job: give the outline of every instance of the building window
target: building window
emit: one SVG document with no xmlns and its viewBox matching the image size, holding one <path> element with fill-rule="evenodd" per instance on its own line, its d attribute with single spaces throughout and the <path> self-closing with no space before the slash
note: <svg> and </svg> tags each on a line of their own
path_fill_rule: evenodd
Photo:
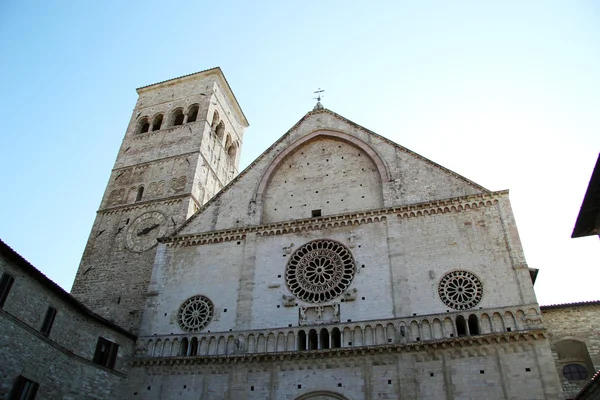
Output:
<svg viewBox="0 0 600 400">
<path fill-rule="evenodd" d="M 149 131 L 150 125 L 147 117 L 143 117 L 138 126 L 139 132 L 140 133 L 145 133 Z"/>
<path fill-rule="evenodd" d="M 175 110 L 173 114 L 173 126 L 175 126 L 182 125 L 184 121 L 184 115 L 182 110 L 180 109 L 176 110 Z"/>
<path fill-rule="evenodd" d="M 585 367 L 579 364 L 568 364 L 563 367 L 563 375 L 566 379 L 571 380 L 587 380 L 588 375 L 587 371 Z"/>
<path fill-rule="evenodd" d="M 163 120 L 163 116 L 161 113 L 154 118 L 152 127 L 152 131 L 156 131 L 160 130 L 162 125 Z"/>
<path fill-rule="evenodd" d="M 0 281 L 0 308 L 2 308 L 7 298 L 12 286 L 14 281 L 14 277 L 9 274 L 5 273 L 3 273 L 1 278 Z"/>
<path fill-rule="evenodd" d="M 137 202 L 142 200 L 143 193 L 144 191 L 144 187 L 142 186 L 141 185 L 138 189 L 135 202 L 136 201 Z"/>
<path fill-rule="evenodd" d="M 119 345 L 109 340 L 99 336 L 93 360 L 93 362 L 99 365 L 112 369 L 114 368 L 115 363 Z"/>
<path fill-rule="evenodd" d="M 52 327 L 57 311 L 54 307 L 50 306 L 49 306 L 40 331 L 44 336 L 49 336 Z"/>
<path fill-rule="evenodd" d="M 187 122 L 189 123 L 194 122 L 197 120 L 198 112 L 199 108 L 198 105 L 192 105 L 188 111 L 188 118 Z"/>
<path fill-rule="evenodd" d="M 26 378 L 22 376 L 18 376 L 9 399 L 20 400 L 34 400 L 39 387 L 39 384 Z"/>
</svg>

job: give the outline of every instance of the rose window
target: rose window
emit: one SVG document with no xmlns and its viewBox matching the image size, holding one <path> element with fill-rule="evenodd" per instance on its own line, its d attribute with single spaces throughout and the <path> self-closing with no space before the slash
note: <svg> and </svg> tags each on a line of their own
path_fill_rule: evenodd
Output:
<svg viewBox="0 0 600 400">
<path fill-rule="evenodd" d="M 286 284 L 289 290 L 299 299 L 312 303 L 323 303 L 340 296 L 349 286 L 354 278 L 355 268 L 353 256 L 347 248 L 336 242 L 329 240 L 317 240 L 308 243 L 299 248 L 291 257 L 286 268 L 285 274 Z"/>
<path fill-rule="evenodd" d="M 179 324 L 182 329 L 188 332 L 198 332 L 208 325 L 212 318 L 214 311 L 213 303 L 205 296 L 198 295 L 190 298 L 183 303 L 179 310 L 178 319 Z"/>
<path fill-rule="evenodd" d="M 440 281 L 438 287 L 438 292 L 441 299 L 447 306 L 457 310 L 465 310 L 475 307 L 481 300 L 483 292 L 483 285 L 477 276 L 470 272 L 466 271 L 453 271 L 446 274 Z"/>
</svg>

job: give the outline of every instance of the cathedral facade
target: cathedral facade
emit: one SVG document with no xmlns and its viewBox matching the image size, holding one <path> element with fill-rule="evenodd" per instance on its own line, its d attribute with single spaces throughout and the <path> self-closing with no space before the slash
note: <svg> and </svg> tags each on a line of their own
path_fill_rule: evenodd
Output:
<svg viewBox="0 0 600 400">
<path fill-rule="evenodd" d="M 491 191 L 327 109 L 318 104 L 242 172 L 238 172 L 239 154 L 247 121 L 219 67 L 142 88 L 93 227 L 72 290 L 73 297 L 101 323 L 114 324 L 115 334 L 107 341 L 103 368 L 118 370 L 120 379 L 110 391 L 112 398 L 169 399 L 476 399 L 564 399 L 557 356 L 532 287 L 537 270 L 527 267 L 507 191 Z M 600 360 L 588 358 L 580 363 L 591 370 Z M 126 342 L 110 356 L 118 341 Z M 560 366 L 573 365 L 565 358 Z"/>
</svg>

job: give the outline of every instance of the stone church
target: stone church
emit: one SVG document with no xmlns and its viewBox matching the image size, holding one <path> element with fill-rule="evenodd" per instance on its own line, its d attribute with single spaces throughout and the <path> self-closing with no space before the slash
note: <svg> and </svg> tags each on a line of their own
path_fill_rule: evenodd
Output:
<svg viewBox="0 0 600 400">
<path fill-rule="evenodd" d="M 242 172 L 238 168 L 247 120 L 220 68 L 215 68 L 136 89 L 139 95 L 95 221 L 70 295 L 66 293 L 5 244 L 1 242 L 0 273 L 0 394 L 0 399 L 320 399 L 558 399 L 576 395 L 600 366 L 600 343 L 597 320 L 600 302 L 539 307 L 533 288 L 537 272 L 526 263 L 507 192 L 489 190 L 318 104 Z"/>
</svg>

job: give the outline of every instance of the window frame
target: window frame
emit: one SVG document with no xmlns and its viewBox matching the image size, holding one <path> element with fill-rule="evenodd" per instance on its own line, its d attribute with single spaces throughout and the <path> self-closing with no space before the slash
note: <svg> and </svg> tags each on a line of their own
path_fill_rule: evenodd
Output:
<svg viewBox="0 0 600 400">
<path fill-rule="evenodd" d="M 41 327 L 40 329 L 40 333 L 45 336 L 48 337 L 51 331 L 58 310 L 54 307 L 49 305 Z"/>
<path fill-rule="evenodd" d="M 31 380 L 21 375 L 19 375 L 15 381 L 8 400 L 32 400 L 36 398 L 37 392 L 39 388 L 39 383 Z"/>
<path fill-rule="evenodd" d="M 101 336 L 98 339 L 95 352 L 94 351 L 93 363 L 97 364 L 110 369 L 114 369 L 115 364 L 117 358 L 119 345 L 112 341 Z"/>
</svg>

